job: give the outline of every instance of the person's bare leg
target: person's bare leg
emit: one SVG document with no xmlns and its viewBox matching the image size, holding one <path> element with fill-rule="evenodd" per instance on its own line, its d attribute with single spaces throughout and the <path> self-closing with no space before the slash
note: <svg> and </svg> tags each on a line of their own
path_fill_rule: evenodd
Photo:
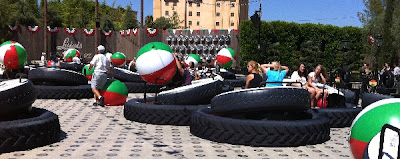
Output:
<svg viewBox="0 0 400 159">
<path fill-rule="evenodd" d="M 314 108 L 315 104 L 315 99 L 316 93 L 314 89 L 310 88 L 308 89 L 310 90 L 308 90 L 310 94 L 311 108 Z"/>
<path fill-rule="evenodd" d="M 324 92 L 324 99 L 326 99 L 328 95 L 328 93 L 326 89 Z"/>
</svg>

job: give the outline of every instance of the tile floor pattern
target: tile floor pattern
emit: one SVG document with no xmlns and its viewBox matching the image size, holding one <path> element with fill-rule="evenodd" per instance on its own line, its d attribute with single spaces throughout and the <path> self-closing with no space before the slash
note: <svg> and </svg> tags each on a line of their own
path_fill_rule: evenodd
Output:
<svg viewBox="0 0 400 159">
<path fill-rule="evenodd" d="M 33 105 L 34 107 L 45 108 L 55 113 L 59 116 L 61 128 L 64 133 L 61 141 L 47 146 L 37 148 L 30 150 L 1 154 L 0 159 L 7 159 L 18 158 L 25 159 L 32 159 L 36 158 L 41 159 L 49 158 L 53 159 L 70 158 L 95 158 L 99 159 L 108 158 L 158 158 L 162 159 L 169 158 L 235 158 L 254 158 L 271 159 L 286 158 L 290 159 L 303 158 L 330 158 L 334 159 L 343 158 L 353 158 L 350 151 L 348 142 L 349 128 L 331 128 L 331 139 L 323 144 L 294 147 L 255 147 L 235 145 L 214 142 L 202 139 L 191 135 L 188 126 L 153 125 L 129 121 L 124 118 L 123 113 L 123 106 L 104 107 L 92 106 L 92 99 L 70 100 L 47 100 L 37 99 Z M 140 97 L 144 94 L 129 94 L 128 99 L 135 97 Z"/>
</svg>

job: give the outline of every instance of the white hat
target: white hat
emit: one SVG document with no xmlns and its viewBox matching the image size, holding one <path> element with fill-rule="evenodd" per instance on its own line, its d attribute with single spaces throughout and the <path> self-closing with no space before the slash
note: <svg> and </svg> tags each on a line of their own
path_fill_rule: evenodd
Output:
<svg viewBox="0 0 400 159">
<path fill-rule="evenodd" d="M 47 53 L 43 52 L 42 51 L 42 55 L 45 55 Z"/>
<path fill-rule="evenodd" d="M 105 50 L 105 47 L 102 45 L 100 45 L 96 48 L 101 52 Z"/>
</svg>

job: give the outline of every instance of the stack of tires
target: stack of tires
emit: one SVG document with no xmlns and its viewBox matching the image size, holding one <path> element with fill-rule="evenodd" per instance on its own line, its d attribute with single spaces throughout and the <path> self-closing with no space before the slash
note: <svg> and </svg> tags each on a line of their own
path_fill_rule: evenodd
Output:
<svg viewBox="0 0 400 159">
<path fill-rule="evenodd" d="M 184 125 L 186 126 L 190 124 L 191 120 L 192 113 L 202 108 L 206 108 L 210 106 L 210 102 L 213 97 L 222 92 L 222 81 L 218 80 L 210 79 L 200 81 L 187 86 L 184 86 L 173 89 L 172 90 L 164 91 L 158 94 L 157 99 L 153 98 L 143 99 L 132 99 L 125 103 L 124 108 L 124 114 L 125 118 L 132 121 L 161 125 Z"/>
<path fill-rule="evenodd" d="M 88 79 L 81 73 L 69 70 L 54 68 L 37 68 L 29 71 L 28 79 L 32 81 L 35 85 L 37 93 L 37 98 L 42 99 L 73 99 L 92 98 L 93 96 L 90 85 L 88 85 Z"/>
<path fill-rule="evenodd" d="M 26 79 L 17 79 L 13 80 L 9 80 L 0 82 L 0 154 L 8 152 L 30 149 L 50 144 L 59 141 L 60 137 L 60 126 L 58 116 L 51 112 L 43 109 L 32 107 L 32 105 L 36 99 L 36 95 L 35 88 L 32 82 Z"/>
<path fill-rule="evenodd" d="M 330 134 L 329 119 L 319 114 L 308 110 L 310 106 L 309 93 L 304 89 L 293 87 L 275 87 L 271 88 L 255 88 L 223 93 L 215 97 L 211 101 L 211 108 L 204 108 L 197 111 L 192 115 L 192 120 L 190 126 L 190 132 L 195 136 L 217 142 L 243 145 L 258 146 L 297 146 L 322 143 L 330 139 L 329 132 Z"/>
<path fill-rule="evenodd" d="M 138 73 L 132 72 L 128 70 L 120 68 L 114 67 L 113 69 L 114 73 L 114 77 L 124 83 L 128 89 L 128 92 L 131 93 L 141 93 L 145 92 L 154 93 L 159 91 L 159 87 L 156 85 L 150 84 L 146 84 L 146 82 L 140 77 Z"/>
</svg>

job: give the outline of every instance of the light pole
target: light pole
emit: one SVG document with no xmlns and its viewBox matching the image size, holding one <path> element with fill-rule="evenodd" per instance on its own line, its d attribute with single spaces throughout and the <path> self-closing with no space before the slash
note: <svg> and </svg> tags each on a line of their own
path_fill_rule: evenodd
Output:
<svg viewBox="0 0 400 159">
<path fill-rule="evenodd" d="M 259 60 L 261 57 L 261 31 L 260 33 L 261 29 L 261 3 L 260 6 L 259 10 L 256 10 L 254 14 L 250 17 L 252 22 L 255 28 L 257 25 L 259 29 L 258 42 Z"/>
<path fill-rule="evenodd" d="M 381 51 L 381 47 L 383 43 L 383 36 L 382 38 L 381 34 L 379 34 L 376 36 L 377 52 L 375 58 L 375 79 L 378 79 L 378 63 L 380 51 Z"/>
<path fill-rule="evenodd" d="M 349 39 L 348 41 L 345 37 L 343 40 L 342 38 L 342 46 L 343 44 L 342 49 L 342 62 L 341 67 L 343 71 L 344 69 L 344 61 L 345 63 L 344 58 L 345 54 L 348 50 L 349 45 L 348 47 Z"/>
</svg>

